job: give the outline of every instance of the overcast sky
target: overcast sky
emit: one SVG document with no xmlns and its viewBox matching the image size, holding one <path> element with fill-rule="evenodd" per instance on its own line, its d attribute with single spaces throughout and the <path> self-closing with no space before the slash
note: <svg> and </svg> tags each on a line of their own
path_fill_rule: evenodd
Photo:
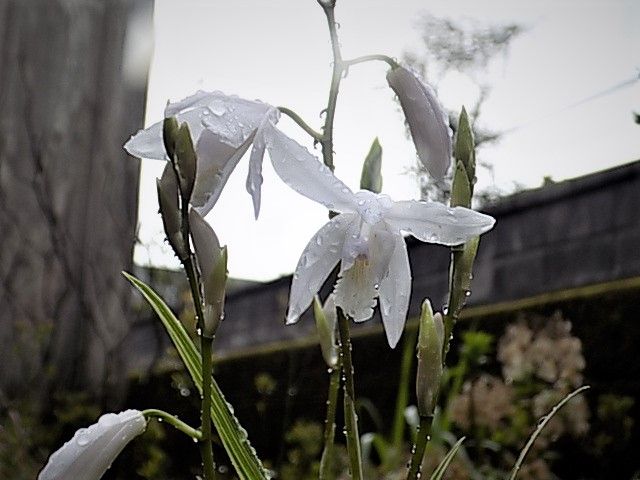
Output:
<svg viewBox="0 0 640 480">
<path fill-rule="evenodd" d="M 483 110 L 482 125 L 507 132 L 499 144 L 483 149 L 482 157 L 495 165 L 495 176 L 480 177 L 479 184 L 511 191 L 515 183 L 538 187 L 544 175 L 560 180 L 640 159 L 640 126 L 633 124 L 632 111 L 640 109 L 640 82 L 588 101 L 580 102 L 640 74 L 640 3 L 636 0 L 463 1 L 369 0 L 338 0 L 336 12 L 344 58 L 379 52 L 399 58 L 407 51 L 421 52 L 417 20 L 425 13 L 483 24 L 517 22 L 527 30 L 513 42 L 507 56 L 499 58 L 486 74 L 494 88 Z M 149 83 L 146 123 L 160 121 L 167 100 L 178 100 L 198 89 L 218 90 L 293 108 L 318 130 L 320 126 L 319 112 L 325 107 L 331 68 L 330 48 L 324 15 L 315 0 L 275 0 L 195 1 L 155 0 L 155 46 Z M 266 280 L 291 273 L 308 239 L 326 220 L 327 210 L 290 190 L 275 175 L 266 160 L 260 220 L 253 221 L 251 200 L 244 187 L 248 163 L 246 158 L 237 167 L 213 212 L 207 218 L 224 244 L 228 244 L 230 276 Z M 418 198 L 416 178 L 405 173 L 415 162 L 415 150 L 405 136 L 402 118 L 385 79 L 386 65 L 377 63 L 353 67 L 342 84 L 335 123 L 336 174 L 352 188 L 357 189 L 362 159 L 376 135 L 383 147 L 384 192 L 396 199 Z M 175 265 L 162 242 L 164 236 L 157 210 L 154 178 L 161 174 L 162 162 L 144 161 L 142 171 L 140 201 L 140 237 L 147 246 L 137 248 L 136 260 L 142 264 Z M 453 75 L 439 87 L 444 106 L 453 109 L 472 102 L 474 91 L 464 77 Z M 285 117 L 280 123 L 285 132 L 311 148 L 308 138 Z"/>
</svg>

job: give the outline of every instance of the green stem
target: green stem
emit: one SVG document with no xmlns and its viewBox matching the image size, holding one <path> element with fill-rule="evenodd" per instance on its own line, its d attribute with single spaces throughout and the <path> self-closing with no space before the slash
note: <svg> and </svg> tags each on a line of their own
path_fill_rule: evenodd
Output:
<svg viewBox="0 0 640 480">
<path fill-rule="evenodd" d="M 202 441 L 200 443 L 200 448 L 203 462 L 205 477 L 207 480 L 216 478 L 215 465 L 213 457 L 212 444 L 211 400 L 212 378 L 212 347 L 213 339 L 202 335 L 201 340 L 202 367 L 203 377 L 202 405 L 201 416 Z"/>
<path fill-rule="evenodd" d="M 327 411 L 325 423 L 324 440 L 324 449 L 322 454 L 319 472 L 319 480 L 329 480 L 331 477 L 331 462 L 333 455 L 334 444 L 336 424 L 335 422 L 340 384 L 341 366 L 339 361 L 336 366 L 331 369 L 327 405 Z"/>
<path fill-rule="evenodd" d="M 307 133 L 314 139 L 314 141 L 320 142 L 323 138 L 322 134 L 316 131 L 311 127 L 295 112 L 287 107 L 279 106 L 278 110 L 289 117 L 295 122 Z"/>
<path fill-rule="evenodd" d="M 190 245 L 190 232 L 188 215 L 189 201 L 182 196 L 181 211 L 181 231 L 186 251 L 186 258 L 181 260 L 188 279 L 196 315 L 197 331 L 201 340 L 202 374 L 203 383 L 202 388 L 201 415 L 201 425 L 202 437 L 200 441 L 200 446 L 205 480 L 216 480 L 215 465 L 213 455 L 211 428 L 211 395 L 212 373 L 212 345 L 213 339 L 204 335 L 204 319 L 200 286 L 195 262 L 195 258 Z"/>
<path fill-rule="evenodd" d="M 354 371 L 351 353 L 352 348 L 349 329 L 349 320 L 343 313 L 341 308 L 337 308 L 340 354 L 344 383 L 344 405 L 345 423 L 347 439 L 347 446 L 350 462 L 351 478 L 354 480 L 362 480 L 362 459 L 358 428 L 357 417 L 355 409 Z"/>
<path fill-rule="evenodd" d="M 323 154 L 323 160 L 326 166 L 334 171 L 333 154 L 333 127 L 338 94 L 341 79 L 344 68 L 340 50 L 334 13 L 335 1 L 328 1 L 318 0 L 323 9 L 327 19 L 331 42 L 333 58 L 333 68 L 328 102 L 327 103 L 325 122 L 323 132 L 323 140 L 321 141 Z"/>
<path fill-rule="evenodd" d="M 344 61 L 343 64 L 345 68 L 358 64 L 373 61 L 382 61 L 386 63 L 393 69 L 398 68 L 399 66 L 398 62 L 392 58 L 386 55 L 378 54 L 374 54 L 370 55 L 367 55 Z"/>
<path fill-rule="evenodd" d="M 416 443 L 413 448 L 409 472 L 408 471 L 407 480 L 418 480 L 421 475 L 421 466 L 425 451 L 430 438 L 433 416 L 421 416 L 419 427 L 417 433 Z"/>
<path fill-rule="evenodd" d="M 404 439 L 406 421 L 405 418 L 405 411 L 409 402 L 410 378 L 412 364 L 415 353 L 416 337 L 417 333 L 413 332 L 405 331 L 405 337 L 404 341 L 401 365 L 399 385 L 397 394 L 392 432 L 392 444 L 393 446 L 391 458 L 385 460 L 388 464 L 389 468 L 395 468 L 399 461 Z"/>
<path fill-rule="evenodd" d="M 193 439 L 198 440 L 202 440 L 202 432 L 190 426 L 176 417 L 164 411 L 156 409 L 148 409 L 141 412 L 146 419 L 155 418 L 164 421 L 178 430 L 184 433 Z"/>
</svg>

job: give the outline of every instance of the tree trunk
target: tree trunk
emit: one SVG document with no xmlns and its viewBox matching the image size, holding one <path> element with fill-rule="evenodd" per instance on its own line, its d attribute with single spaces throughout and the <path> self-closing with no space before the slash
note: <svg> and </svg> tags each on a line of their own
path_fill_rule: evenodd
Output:
<svg viewBox="0 0 640 480">
<path fill-rule="evenodd" d="M 119 347 L 130 323 L 130 289 L 119 273 L 131 265 L 137 214 L 138 162 L 123 153 L 122 144 L 143 122 L 147 65 L 143 65 L 144 74 L 135 78 L 123 68 L 127 48 L 127 27 L 131 18 L 151 19 L 151 0 L 0 0 L 0 283 L 0 403 L 30 391 L 46 399 L 51 392 L 61 389 L 83 389 L 94 395 L 117 396 L 123 383 L 120 367 L 124 356 Z"/>
</svg>

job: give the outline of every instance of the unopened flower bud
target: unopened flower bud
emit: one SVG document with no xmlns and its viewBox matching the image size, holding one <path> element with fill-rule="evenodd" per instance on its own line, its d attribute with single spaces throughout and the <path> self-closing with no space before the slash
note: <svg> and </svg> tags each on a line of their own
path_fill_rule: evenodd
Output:
<svg viewBox="0 0 640 480">
<path fill-rule="evenodd" d="M 186 259 L 187 254 L 181 231 L 181 215 L 179 205 L 179 197 L 177 180 L 171 164 L 167 162 L 161 178 L 157 180 L 157 184 L 158 200 L 165 233 L 170 244 L 177 256 L 182 260 Z"/>
<path fill-rule="evenodd" d="M 471 198 L 472 194 L 471 185 L 468 178 L 467 172 L 463 163 L 463 161 L 456 161 L 456 166 L 452 184 L 450 201 L 451 207 L 455 207 L 459 206 L 469 208 L 471 207 Z"/>
<path fill-rule="evenodd" d="M 329 368 L 336 368 L 338 361 L 338 353 L 335 329 L 336 331 L 337 313 L 333 293 L 327 299 L 323 307 L 317 295 L 314 298 L 313 308 L 320 345 L 323 357 Z"/>
<path fill-rule="evenodd" d="M 180 178 L 180 184 L 183 201 L 189 203 L 194 187 L 196 178 L 197 158 L 191 135 L 187 123 L 183 123 L 179 128 L 175 143 L 175 160 L 178 170 Z"/>
<path fill-rule="evenodd" d="M 442 179 L 450 167 L 452 149 L 451 142 L 451 131 L 448 124 L 448 117 L 439 102 L 432 88 L 424 83 L 411 71 L 403 67 L 397 67 L 387 72 L 387 81 L 398 97 L 411 133 L 419 158 L 430 174 L 436 179 Z"/>
<path fill-rule="evenodd" d="M 457 127 L 454 149 L 454 156 L 456 160 L 462 163 L 468 176 L 468 179 L 472 192 L 475 179 L 475 168 L 476 164 L 475 155 L 475 146 L 472 128 L 465 108 L 463 105 L 458 122 L 458 129 Z"/>
<path fill-rule="evenodd" d="M 176 141 L 178 134 L 179 129 L 179 125 L 176 117 L 169 117 L 164 119 L 163 124 L 163 141 L 166 152 L 169 159 L 173 160 L 175 153 L 175 147 Z"/>
<path fill-rule="evenodd" d="M 417 355 L 418 361 L 416 382 L 417 405 L 420 416 L 428 416 L 433 415 L 437 400 L 443 371 L 442 357 L 444 337 L 444 329 L 442 316 L 439 312 L 434 315 L 429 300 L 425 299 L 422 305 L 419 327 L 419 335 L 417 349 Z"/>
<path fill-rule="evenodd" d="M 67 480 L 72 479 L 99 480 L 104 474 L 119 454 L 132 439 L 143 433 L 146 427 L 146 420 L 141 411 L 135 410 L 128 410 L 117 414 L 109 413 L 100 417 L 98 422 L 87 428 L 82 428 L 75 433 L 72 439 L 65 443 L 61 448 L 51 455 L 46 465 L 38 476 L 38 480 Z"/>
<path fill-rule="evenodd" d="M 191 209 L 189 213 L 189 222 L 197 259 L 200 270 L 203 289 L 203 319 L 202 331 L 204 336 L 212 338 L 224 316 L 224 304 L 226 289 L 226 283 L 228 275 L 227 268 L 227 250 L 225 246 L 221 248 L 215 232 L 196 210 Z"/>
<path fill-rule="evenodd" d="M 360 183 L 360 189 L 365 190 L 365 189 L 376 193 L 380 193 L 383 181 L 381 173 L 382 149 L 377 137 L 376 137 L 373 142 L 365 160 L 363 165 Z"/>
</svg>

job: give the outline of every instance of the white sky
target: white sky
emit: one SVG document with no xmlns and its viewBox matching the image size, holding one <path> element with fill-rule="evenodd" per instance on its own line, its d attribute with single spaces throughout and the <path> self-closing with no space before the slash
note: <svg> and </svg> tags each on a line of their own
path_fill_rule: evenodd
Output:
<svg viewBox="0 0 640 480">
<path fill-rule="evenodd" d="M 529 29 L 513 42 L 507 57 L 498 61 L 488 74 L 494 89 L 483 110 L 482 124 L 498 131 L 521 127 L 504 136 L 500 143 L 481 152 L 495 167 L 495 178 L 479 178 L 480 185 L 495 185 L 507 191 L 516 183 L 537 187 L 545 174 L 560 180 L 640 159 L 640 126 L 633 123 L 632 112 L 640 110 L 640 83 L 572 108 L 564 108 L 640 73 L 640 3 L 636 0 L 463 1 L 371 0 L 338 0 L 336 12 L 344 58 L 381 52 L 400 59 L 406 50 L 419 51 L 419 32 L 415 24 L 421 13 L 485 22 L 517 22 Z M 187 0 L 155 0 L 155 48 L 149 83 L 147 124 L 160 120 L 167 100 L 177 101 L 198 89 L 218 90 L 293 108 L 318 130 L 320 126 L 319 112 L 325 107 L 330 75 L 330 49 L 325 17 L 315 0 Z M 292 272 L 308 239 L 326 220 L 327 210 L 290 190 L 275 174 L 265 157 L 261 216 L 254 222 L 250 197 L 244 189 L 248 159 L 241 161 L 208 219 L 223 243 L 229 246 L 229 270 L 232 277 L 267 280 Z M 403 173 L 416 162 L 413 145 L 405 136 L 402 116 L 385 81 L 385 64 L 375 63 L 353 67 L 341 87 L 335 126 L 336 175 L 357 190 L 361 163 L 374 137 L 379 136 L 383 149 L 384 192 L 396 199 L 418 198 L 416 178 Z M 137 263 L 176 266 L 165 244 L 157 208 L 154 178 L 161 174 L 161 162 L 143 161 L 139 215 L 141 240 L 147 245 L 136 249 Z M 457 109 L 472 96 L 463 79 L 456 78 L 440 86 L 441 99 L 447 108 Z M 284 116 L 279 125 L 290 135 L 311 148 L 307 136 Z"/>
</svg>

